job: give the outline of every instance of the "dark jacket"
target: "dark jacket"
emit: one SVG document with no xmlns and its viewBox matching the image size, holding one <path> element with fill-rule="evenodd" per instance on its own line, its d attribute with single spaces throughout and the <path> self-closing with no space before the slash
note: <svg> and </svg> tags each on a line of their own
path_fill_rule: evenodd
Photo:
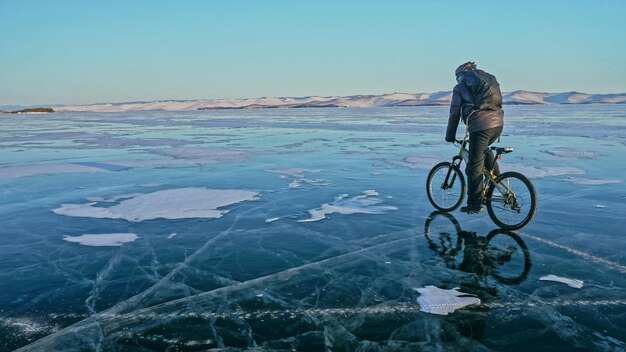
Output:
<svg viewBox="0 0 626 352">
<path fill-rule="evenodd" d="M 502 109 L 502 97 L 499 85 L 495 77 L 481 70 L 474 70 L 461 73 L 461 81 L 454 87 L 452 98 L 446 136 L 446 141 L 451 142 L 455 140 L 457 128 L 461 117 L 464 123 L 468 125 L 469 133 L 476 132 L 504 125 L 504 113 Z"/>
</svg>

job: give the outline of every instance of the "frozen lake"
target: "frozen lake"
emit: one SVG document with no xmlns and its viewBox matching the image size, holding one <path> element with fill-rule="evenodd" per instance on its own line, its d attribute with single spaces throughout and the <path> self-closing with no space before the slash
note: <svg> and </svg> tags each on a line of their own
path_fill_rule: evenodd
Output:
<svg viewBox="0 0 626 352">
<path fill-rule="evenodd" d="M 444 141 L 447 107 L 196 111 L 190 112 L 58 113 L 46 115 L 2 115 L 0 121 L 0 352 L 25 346 L 24 351 L 65 350 L 195 351 L 226 347 L 284 351 L 356 350 L 365 351 L 468 350 L 519 351 L 624 351 L 626 347 L 626 105 L 574 105 L 570 106 L 505 106 L 506 124 L 501 144 L 516 148 L 501 161 L 501 169 L 521 171 L 532 179 L 539 196 L 537 216 L 527 227 L 513 233 L 499 232 L 486 213 L 471 216 L 456 212 L 446 215 L 434 213 L 425 193 L 426 174 L 434 164 L 451 158 L 458 151 Z"/>
</svg>

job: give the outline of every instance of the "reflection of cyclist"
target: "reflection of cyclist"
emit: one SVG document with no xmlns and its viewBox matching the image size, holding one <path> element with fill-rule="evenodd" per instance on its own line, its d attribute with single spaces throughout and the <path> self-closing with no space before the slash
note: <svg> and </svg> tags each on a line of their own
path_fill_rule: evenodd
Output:
<svg viewBox="0 0 626 352">
<path fill-rule="evenodd" d="M 455 142 L 457 127 L 461 118 L 468 127 L 470 144 L 469 145 L 469 158 L 466 168 L 466 172 L 468 180 L 468 193 L 467 206 L 461 208 L 461 212 L 474 213 L 482 212 L 482 174 L 485 166 L 495 163 L 494 173 L 499 174 L 498 167 L 493 154 L 489 147 L 500 135 L 504 125 L 502 105 L 502 97 L 499 85 L 495 77 L 481 70 L 476 69 L 475 62 L 468 62 L 459 66 L 455 73 L 458 84 L 454 86 L 446 135 L 446 142 Z"/>
<path fill-rule="evenodd" d="M 449 213 L 433 212 L 429 216 L 425 224 L 424 232 L 430 249 L 436 252 L 444 261 L 446 267 L 476 274 L 480 277 L 492 276 L 499 282 L 505 284 L 519 284 L 527 278 L 532 265 L 528 247 L 521 237 L 514 232 L 498 229 L 492 231 L 486 236 L 480 236 L 473 232 L 462 230 L 456 218 Z M 457 254 L 463 252 L 463 257 L 460 264 L 457 264 Z"/>
<path fill-rule="evenodd" d="M 487 254 L 487 242 L 485 241 L 485 237 L 477 236 L 475 232 L 462 231 L 457 234 L 464 241 L 463 259 L 458 268 L 462 271 L 478 274 L 480 276 L 486 276 L 489 272 L 491 262 Z"/>
<path fill-rule="evenodd" d="M 487 279 L 490 274 L 497 282 L 507 285 L 516 285 L 527 279 L 532 265 L 529 250 L 522 238 L 513 232 L 497 229 L 493 230 L 486 236 L 480 236 L 474 232 L 464 231 L 457 220 L 452 214 L 441 212 L 433 212 L 428 216 L 424 226 L 424 234 L 428 243 L 428 248 L 434 251 L 438 257 L 443 258 L 443 264 L 448 268 L 475 274 L 469 275 L 459 284 L 461 291 L 476 295 L 485 303 L 495 299 L 499 296 L 497 287 L 489 287 Z M 489 314 L 482 312 L 476 314 L 464 314 L 451 321 L 462 335 L 477 340 L 482 338 L 487 326 Z M 458 253 L 464 253 L 460 264 L 458 264 L 457 257 Z M 483 279 L 485 284 L 480 284 Z"/>
</svg>

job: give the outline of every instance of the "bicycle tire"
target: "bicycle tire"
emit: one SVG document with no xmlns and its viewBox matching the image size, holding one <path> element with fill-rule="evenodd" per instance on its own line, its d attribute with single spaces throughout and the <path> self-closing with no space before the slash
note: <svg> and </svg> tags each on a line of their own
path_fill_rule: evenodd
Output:
<svg viewBox="0 0 626 352">
<path fill-rule="evenodd" d="M 428 198 L 431 204 L 437 209 L 444 212 L 451 212 L 458 208 L 461 204 L 465 196 L 466 188 L 466 184 L 465 179 L 461 171 L 457 166 L 453 165 L 449 162 L 441 162 L 433 167 L 428 174 L 426 185 Z M 437 195 L 433 194 L 433 182 L 439 181 L 443 183 L 450 168 L 452 172 L 450 176 L 453 177 L 453 184 L 451 189 L 442 189 L 440 184 L 435 188 L 441 190 L 441 193 Z M 434 181 L 436 177 L 437 181 Z"/>
<path fill-rule="evenodd" d="M 508 230 L 517 230 L 522 228 L 528 224 L 533 218 L 536 212 L 537 206 L 537 194 L 535 188 L 527 177 L 517 172 L 506 172 L 497 177 L 496 184 L 506 184 L 512 189 L 515 194 L 515 199 L 510 199 L 505 195 L 501 195 L 496 199 L 493 194 L 498 187 L 491 185 L 486 196 L 486 206 L 490 217 L 494 223 L 503 229 Z M 507 214 L 516 219 L 522 219 L 509 221 L 504 218 Z M 517 213 L 522 216 L 513 216 Z M 519 207 L 520 211 L 515 210 Z M 510 186 L 513 181 L 514 185 Z"/>
</svg>

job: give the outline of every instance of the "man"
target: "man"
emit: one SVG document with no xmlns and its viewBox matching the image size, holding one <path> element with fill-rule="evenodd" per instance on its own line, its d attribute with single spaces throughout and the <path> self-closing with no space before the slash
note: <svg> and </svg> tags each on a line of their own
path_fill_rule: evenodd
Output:
<svg viewBox="0 0 626 352">
<path fill-rule="evenodd" d="M 483 209 L 482 188 L 483 177 L 482 173 L 485 165 L 495 164 L 494 172 L 498 175 L 499 171 L 495 158 L 489 147 L 501 134 L 504 123 L 504 113 L 502 109 L 502 97 L 499 85 L 495 77 L 477 68 L 474 62 L 466 62 L 458 67 L 455 72 L 457 83 L 453 90 L 446 136 L 445 141 L 454 143 L 458 125 L 461 118 L 468 127 L 469 135 L 469 159 L 465 169 L 468 180 L 468 198 L 466 207 L 462 207 L 461 211 L 470 214 L 480 213 Z"/>
</svg>

